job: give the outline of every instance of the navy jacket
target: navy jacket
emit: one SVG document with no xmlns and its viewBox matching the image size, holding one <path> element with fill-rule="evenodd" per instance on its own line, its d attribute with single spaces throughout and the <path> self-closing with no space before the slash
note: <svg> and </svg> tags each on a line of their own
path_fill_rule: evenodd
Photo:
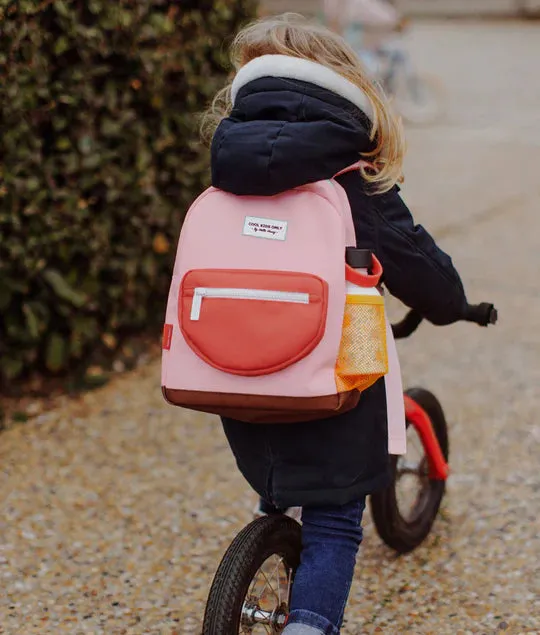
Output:
<svg viewBox="0 0 540 635">
<path fill-rule="evenodd" d="M 218 127 L 212 145 L 212 180 L 214 186 L 238 195 L 272 195 L 300 185 L 328 178 L 359 159 L 359 153 L 370 150 L 369 120 L 356 106 L 334 93 L 306 82 L 268 77 L 250 82 L 239 91 L 233 112 Z M 299 505 L 344 504 L 387 485 L 389 477 L 389 465 L 384 381 L 380 381 L 363 393 L 355 410 L 329 419 L 293 424 L 249 424 L 224 418 L 223 425 L 240 470 L 255 490 L 269 502 L 279 507 Z M 436 325 L 448 324 L 463 318 L 466 300 L 462 284 L 449 256 L 440 250 L 423 227 L 415 224 L 396 187 L 383 195 L 370 195 L 367 186 L 358 173 L 348 173 L 338 178 L 349 198 L 355 225 L 358 247 L 373 249 L 384 269 L 384 282 L 388 291 Z"/>
</svg>

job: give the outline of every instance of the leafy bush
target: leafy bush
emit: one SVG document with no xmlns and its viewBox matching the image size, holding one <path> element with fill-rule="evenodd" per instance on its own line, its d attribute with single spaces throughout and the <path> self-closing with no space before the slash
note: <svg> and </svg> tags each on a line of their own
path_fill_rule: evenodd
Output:
<svg viewBox="0 0 540 635">
<path fill-rule="evenodd" d="M 4 386 L 33 367 L 57 372 L 86 361 L 98 345 L 114 349 L 123 334 L 161 321 L 169 278 L 171 256 L 186 206 L 207 181 L 207 155 L 197 142 L 197 113 L 223 81 L 226 61 L 224 42 L 253 11 L 253 0 L 22 0 L 11 3 L 0 1 L 0 13 L 0 297 L 0 380 Z"/>
</svg>

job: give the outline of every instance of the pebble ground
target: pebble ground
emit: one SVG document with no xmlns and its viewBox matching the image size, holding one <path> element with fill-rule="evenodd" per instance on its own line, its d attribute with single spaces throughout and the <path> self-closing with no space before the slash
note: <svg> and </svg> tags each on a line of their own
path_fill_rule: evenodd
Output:
<svg viewBox="0 0 540 635">
<path fill-rule="evenodd" d="M 415 553 L 398 559 L 380 541 L 368 519 L 343 633 L 350 635 L 378 633 L 439 635 L 540 634 L 540 421 L 540 290 L 540 83 L 538 79 L 540 32 L 536 25 L 502 24 L 424 23 L 415 27 L 410 44 L 419 67 L 438 76 L 447 89 L 448 114 L 444 121 L 428 129 L 410 129 L 407 180 L 402 192 L 420 222 L 428 226 L 452 255 L 465 280 L 471 301 L 493 300 L 500 309 L 500 325 L 487 331 L 466 323 L 442 329 L 423 325 L 415 337 L 401 345 L 405 381 L 429 387 L 440 397 L 450 422 L 452 474 L 444 507 L 431 537 Z M 64 400 L 58 407 L 0 435 L 0 633 L 8 635 L 52 634 L 161 635 L 199 633 L 205 598 L 219 558 L 235 533 L 249 520 L 254 498 L 237 472 L 217 420 L 165 406 L 159 391 L 159 363 L 152 362 L 77 400 Z"/>
</svg>

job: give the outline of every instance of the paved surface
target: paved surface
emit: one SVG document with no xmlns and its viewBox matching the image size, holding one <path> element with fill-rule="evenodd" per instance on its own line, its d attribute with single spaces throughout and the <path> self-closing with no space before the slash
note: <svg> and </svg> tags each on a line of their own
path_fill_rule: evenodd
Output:
<svg viewBox="0 0 540 635">
<path fill-rule="evenodd" d="M 347 616 L 345 634 L 378 633 L 450 634 L 540 633 L 540 476 L 540 425 L 537 414 L 540 397 L 540 298 L 538 282 L 540 263 L 540 84 L 538 77 L 540 37 L 536 28 L 513 25 L 421 25 L 414 34 L 413 50 L 420 65 L 438 74 L 448 89 L 447 121 L 428 130 L 409 130 L 410 151 L 404 193 L 420 221 L 432 228 L 455 258 L 473 301 L 494 300 L 500 309 L 501 325 L 488 331 L 467 324 L 438 329 L 424 325 L 416 337 L 401 346 L 406 382 L 425 385 L 439 394 L 451 423 L 452 474 L 444 509 L 432 536 L 416 553 L 398 559 L 381 544 L 368 520 Z M 156 362 L 118 380 L 104 389 L 2 434 L 0 442 L 0 633 L 178 634 L 199 632 L 205 597 L 220 555 L 233 535 L 249 518 L 254 499 L 235 468 L 217 421 L 164 406 L 159 390 L 159 367 Z"/>
</svg>

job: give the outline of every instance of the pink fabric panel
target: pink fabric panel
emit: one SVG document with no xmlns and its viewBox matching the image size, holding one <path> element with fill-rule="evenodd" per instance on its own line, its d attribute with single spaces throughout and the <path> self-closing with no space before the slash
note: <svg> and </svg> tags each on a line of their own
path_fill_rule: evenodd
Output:
<svg viewBox="0 0 540 635">
<path fill-rule="evenodd" d="M 387 406 L 388 430 L 388 445 L 390 454 L 400 455 L 406 453 L 406 433 L 405 414 L 401 373 L 399 360 L 395 342 L 388 319 L 387 322 L 387 341 L 388 351 L 389 371 L 385 378 Z"/>
</svg>

